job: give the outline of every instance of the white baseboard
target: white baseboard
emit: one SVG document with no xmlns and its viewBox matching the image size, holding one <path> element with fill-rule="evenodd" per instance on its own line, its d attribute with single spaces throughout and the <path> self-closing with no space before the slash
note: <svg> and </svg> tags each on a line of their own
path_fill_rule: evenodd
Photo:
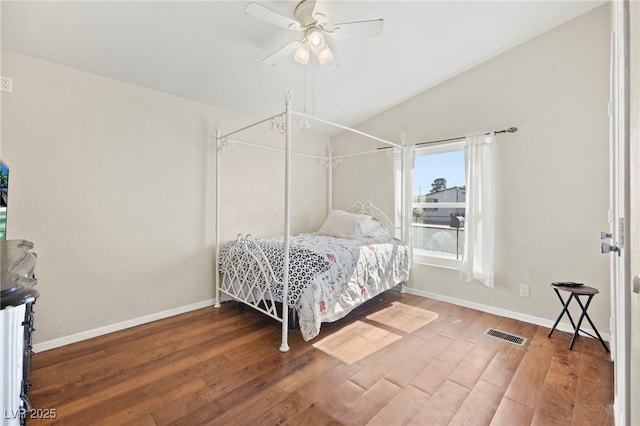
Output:
<svg viewBox="0 0 640 426">
<path fill-rule="evenodd" d="M 493 314 L 526 322 L 545 327 L 551 328 L 555 321 L 503 309 L 442 295 L 421 290 L 405 286 L 404 289 L 406 293 L 429 298 Z M 574 333 L 573 327 L 568 323 L 560 322 L 556 328 L 557 330 L 569 333 Z M 611 338 L 610 333 L 604 333 L 600 332 L 602 339 L 610 343 Z M 594 331 L 590 329 L 581 327 L 584 330 L 591 334 L 595 335 Z"/>
<path fill-rule="evenodd" d="M 214 299 L 210 299 L 200 302 L 156 313 L 94 329 L 55 339 L 39 343 L 33 345 L 33 349 L 36 353 L 52 349 L 103 335 L 151 322 L 210 306 L 214 305 Z"/>
</svg>

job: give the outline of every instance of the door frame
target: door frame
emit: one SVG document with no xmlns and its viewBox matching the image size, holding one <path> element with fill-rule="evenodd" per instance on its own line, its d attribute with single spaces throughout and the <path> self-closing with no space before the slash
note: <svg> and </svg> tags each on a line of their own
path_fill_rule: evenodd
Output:
<svg viewBox="0 0 640 426">
<path fill-rule="evenodd" d="M 629 381 L 630 367 L 630 258 L 627 248 L 630 234 L 628 221 L 630 209 L 629 198 L 629 176 L 630 172 L 629 161 L 629 117 L 630 112 L 629 85 L 629 0 L 617 0 L 611 2 L 612 46 L 611 59 L 610 141 L 610 231 L 613 243 L 619 250 L 611 255 L 611 299 L 612 331 L 611 352 L 614 365 L 614 415 L 616 424 L 628 424 L 630 417 L 630 385 Z"/>
</svg>

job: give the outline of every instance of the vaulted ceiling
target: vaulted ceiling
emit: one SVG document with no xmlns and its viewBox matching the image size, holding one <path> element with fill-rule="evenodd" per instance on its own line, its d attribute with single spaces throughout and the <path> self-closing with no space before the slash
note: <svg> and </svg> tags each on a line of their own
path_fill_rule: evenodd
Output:
<svg viewBox="0 0 640 426">
<path fill-rule="evenodd" d="M 384 18 L 384 29 L 380 37 L 335 40 L 327 37 L 334 54 L 336 67 L 328 72 L 313 62 L 306 66 L 299 64 L 289 55 L 274 65 L 263 64 L 261 60 L 288 42 L 300 40 L 300 33 L 275 26 L 244 13 L 248 1 L 169 1 L 51 2 L 1 1 L 2 48 L 223 108 L 262 117 L 282 111 L 284 90 L 292 90 L 295 110 L 304 110 L 331 121 L 351 126 L 527 40 L 605 3 L 601 1 L 476 1 L 323 1 L 331 23 Z M 297 2 L 260 1 L 261 5 L 292 18 Z"/>
</svg>

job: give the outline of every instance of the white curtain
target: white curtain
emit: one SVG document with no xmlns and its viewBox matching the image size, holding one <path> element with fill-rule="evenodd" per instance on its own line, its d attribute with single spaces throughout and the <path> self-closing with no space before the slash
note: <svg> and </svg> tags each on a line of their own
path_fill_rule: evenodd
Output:
<svg viewBox="0 0 640 426">
<path fill-rule="evenodd" d="M 411 267 L 413 262 L 412 243 L 411 238 L 413 201 L 412 196 L 413 180 L 415 164 L 415 146 L 406 146 L 401 149 L 394 149 L 394 173 L 395 195 L 395 220 L 396 226 L 401 223 L 401 231 L 399 235 L 396 231 L 396 236 L 409 245 L 410 254 L 409 259 Z"/>
<path fill-rule="evenodd" d="M 494 287 L 494 174 L 495 136 L 492 132 L 490 135 L 480 135 L 467 137 L 465 144 L 466 190 L 465 242 L 461 270 L 461 278 L 469 283 L 474 279 L 489 287 Z"/>
</svg>

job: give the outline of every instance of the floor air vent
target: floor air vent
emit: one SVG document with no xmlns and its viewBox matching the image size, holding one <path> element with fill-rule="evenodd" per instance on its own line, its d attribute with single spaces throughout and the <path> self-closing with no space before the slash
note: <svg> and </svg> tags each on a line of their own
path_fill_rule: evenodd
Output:
<svg viewBox="0 0 640 426">
<path fill-rule="evenodd" d="M 526 342 L 526 338 L 514 335 L 501 331 L 489 328 L 484 334 L 486 335 L 497 338 L 507 342 L 515 344 L 520 346 L 524 346 Z"/>
</svg>

